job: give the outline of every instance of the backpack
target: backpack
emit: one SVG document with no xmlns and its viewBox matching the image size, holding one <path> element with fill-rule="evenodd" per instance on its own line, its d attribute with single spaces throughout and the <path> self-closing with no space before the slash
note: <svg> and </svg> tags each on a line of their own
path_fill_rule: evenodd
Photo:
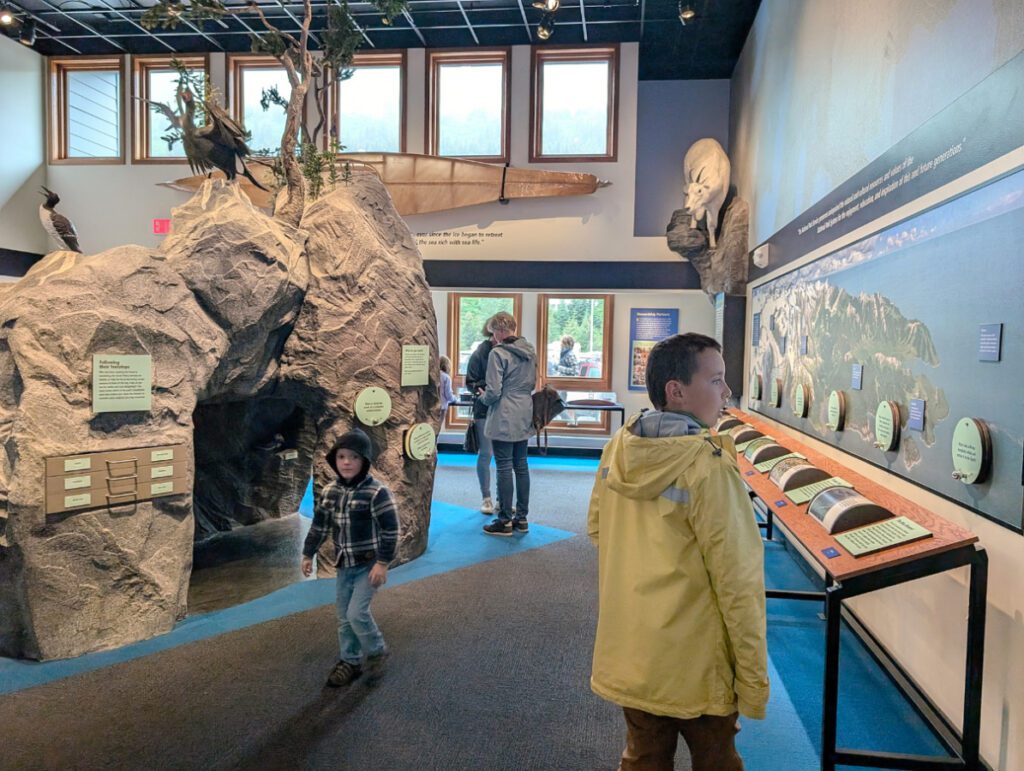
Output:
<svg viewBox="0 0 1024 771">
<path fill-rule="evenodd" d="M 556 390 L 551 385 L 546 385 L 532 394 L 533 411 L 532 424 L 537 436 L 537 446 L 540 450 L 542 455 L 547 455 L 548 437 L 547 426 L 557 416 L 566 409 L 566 404 Z M 544 433 L 544 443 L 542 447 L 540 439 L 542 429 Z"/>
</svg>

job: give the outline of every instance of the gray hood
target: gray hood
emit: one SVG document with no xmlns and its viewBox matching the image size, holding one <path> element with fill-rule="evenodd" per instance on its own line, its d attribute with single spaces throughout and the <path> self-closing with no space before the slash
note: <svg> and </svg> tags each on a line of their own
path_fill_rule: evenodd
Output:
<svg viewBox="0 0 1024 771">
<path fill-rule="evenodd" d="M 525 361 L 534 361 L 536 358 L 536 351 L 530 342 L 523 337 L 518 337 L 513 340 L 507 341 L 500 344 L 496 347 L 509 351 L 514 356 Z"/>
<path fill-rule="evenodd" d="M 630 427 L 631 432 L 636 436 L 648 438 L 656 438 L 697 435 L 704 430 L 698 421 L 689 415 L 681 413 L 654 411 L 645 413 L 634 423 Z"/>
</svg>

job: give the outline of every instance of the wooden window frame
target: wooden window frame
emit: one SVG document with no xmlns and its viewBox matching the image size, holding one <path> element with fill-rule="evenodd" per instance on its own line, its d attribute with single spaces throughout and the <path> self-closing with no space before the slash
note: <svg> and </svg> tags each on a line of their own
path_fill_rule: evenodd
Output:
<svg viewBox="0 0 1024 771">
<path fill-rule="evenodd" d="M 47 83 L 46 127 L 48 151 L 48 162 L 52 165 L 124 165 L 126 161 L 126 123 L 125 86 L 126 78 L 124 56 L 76 56 L 72 57 L 50 57 L 47 61 L 48 78 Z M 118 72 L 120 76 L 118 97 L 119 155 L 93 158 L 68 157 L 69 139 L 67 121 L 68 112 L 66 74 L 71 71 L 87 71 Z"/>
<path fill-rule="evenodd" d="M 426 57 L 426 145 L 428 154 L 440 157 L 453 157 L 492 163 L 508 163 L 510 159 L 510 99 L 511 53 L 510 47 L 496 47 L 483 50 L 471 49 L 428 49 Z M 503 66 L 502 121 L 502 154 L 495 156 L 440 156 L 438 151 L 439 143 L 439 118 L 437 93 L 439 69 L 446 64 L 493 64 L 498 62 Z"/>
<path fill-rule="evenodd" d="M 614 295 L 595 293 L 545 293 L 538 295 L 537 383 L 539 388 L 546 384 L 560 391 L 611 391 L 614 323 Z M 550 299 L 602 299 L 605 303 L 605 317 L 603 334 L 602 375 L 600 379 L 547 376 L 547 346 L 548 328 L 547 306 Z M 550 432 L 560 435 L 609 435 L 611 427 L 611 412 L 600 411 L 600 423 L 589 426 L 570 426 L 566 421 L 555 419 L 550 425 Z M 586 406 L 567 409 L 586 411 Z"/>
<path fill-rule="evenodd" d="M 529 163 L 598 162 L 617 162 L 618 121 L 619 112 L 618 103 L 620 76 L 619 43 L 609 45 L 588 47 L 572 46 L 531 46 L 530 144 Z M 596 62 L 609 62 L 607 141 L 607 153 L 599 155 L 560 155 L 543 153 L 543 122 L 541 113 L 543 105 L 543 64 L 550 62 Z"/>
<path fill-rule="evenodd" d="M 151 121 L 155 114 L 148 104 L 141 100 L 149 98 L 149 74 L 154 71 L 172 71 L 171 60 L 178 60 L 188 68 L 194 70 L 202 70 L 208 82 L 210 77 L 209 54 L 199 55 L 137 55 L 132 57 L 131 100 L 133 121 L 132 140 L 132 163 L 161 165 L 184 164 L 188 162 L 184 154 L 179 157 L 155 157 L 151 156 L 150 135 Z"/>
<path fill-rule="evenodd" d="M 405 49 L 395 49 L 355 53 L 350 69 L 399 66 L 400 80 L 400 108 L 399 112 L 400 132 L 399 136 L 400 146 L 399 152 L 405 153 L 407 146 L 407 120 L 406 116 L 408 77 L 407 53 Z M 330 110 L 333 130 L 342 146 L 344 138 L 340 121 L 340 100 L 341 81 L 336 81 L 331 92 L 332 105 Z M 342 150 L 342 155 L 347 151 Z"/>
<path fill-rule="evenodd" d="M 517 327 L 521 334 L 523 298 L 522 293 L 508 292 L 450 292 L 448 296 L 447 325 L 447 349 L 450 359 L 454 353 L 452 380 L 453 390 L 458 397 L 459 389 L 464 387 L 465 381 L 465 376 L 458 373 L 458 342 L 459 338 L 458 313 L 461 298 L 511 298 L 513 302 L 513 308 L 512 313 L 517 322 Z M 457 417 L 457 408 L 449 408 L 445 423 L 446 426 L 468 426 L 469 421 Z"/>
</svg>

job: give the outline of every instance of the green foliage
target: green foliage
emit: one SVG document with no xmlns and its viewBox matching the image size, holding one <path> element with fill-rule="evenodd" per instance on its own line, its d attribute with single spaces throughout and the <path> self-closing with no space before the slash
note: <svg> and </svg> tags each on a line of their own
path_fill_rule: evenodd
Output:
<svg viewBox="0 0 1024 771">
<path fill-rule="evenodd" d="M 268 110 L 271 104 L 279 105 L 283 110 L 287 111 L 289 101 L 283 97 L 279 92 L 277 86 L 273 86 L 267 89 L 264 89 L 261 93 L 260 105 L 264 111 Z"/>
<path fill-rule="evenodd" d="M 332 5 L 328 8 L 327 27 L 320 35 L 324 65 L 340 79 L 351 77 L 350 66 L 357 50 L 363 42 L 363 36 L 357 28 L 349 12 L 347 2 L 343 0 L 340 5 Z"/>
<path fill-rule="evenodd" d="M 576 340 L 581 352 L 586 353 L 601 351 L 603 346 L 604 304 L 603 300 L 582 298 L 580 299 L 554 299 L 548 301 L 548 347 L 556 351 L 560 350 L 560 340 L 563 335 L 569 334 Z"/>
<path fill-rule="evenodd" d="M 253 53 L 269 55 L 279 59 L 284 55 L 288 47 L 288 43 L 282 34 L 277 29 L 259 34 L 250 34 L 251 45 L 251 49 Z"/>
<path fill-rule="evenodd" d="M 315 200 L 320 196 L 323 186 L 323 173 L 325 169 L 325 161 L 331 159 L 330 152 L 320 153 L 314 145 L 307 143 L 302 144 L 300 160 L 303 174 L 306 181 L 306 190 L 311 199 Z"/>
<path fill-rule="evenodd" d="M 201 23 L 207 20 L 219 18 L 230 12 L 220 0 L 190 0 L 188 6 L 178 0 L 159 0 L 156 4 L 145 11 L 140 19 L 140 25 L 147 29 L 163 28 L 174 29 L 185 19 Z"/>
<path fill-rule="evenodd" d="M 381 13 L 384 18 L 384 23 L 388 25 L 398 16 L 402 14 L 408 6 L 406 0 L 371 0 L 372 5 Z"/>
<path fill-rule="evenodd" d="M 460 297 L 459 302 L 459 346 L 460 373 L 464 373 L 465 365 L 462 354 L 467 353 L 474 347 L 474 343 L 483 339 L 482 329 L 485 322 L 496 313 L 500 311 L 513 312 L 513 298 L 487 297 Z"/>
</svg>

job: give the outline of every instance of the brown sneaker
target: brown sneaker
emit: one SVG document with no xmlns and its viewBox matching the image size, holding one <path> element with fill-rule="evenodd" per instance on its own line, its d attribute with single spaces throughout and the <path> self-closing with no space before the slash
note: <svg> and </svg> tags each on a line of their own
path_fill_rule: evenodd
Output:
<svg viewBox="0 0 1024 771">
<path fill-rule="evenodd" d="M 332 670 L 327 680 L 327 685 L 334 687 L 341 687 L 348 686 L 362 674 L 361 667 L 342 660 L 338 662 Z"/>
<path fill-rule="evenodd" d="M 384 672 L 386 661 L 390 654 L 390 650 L 386 648 L 376 655 L 367 656 L 366 661 L 366 671 L 369 682 L 375 682 L 381 678 Z"/>
</svg>

